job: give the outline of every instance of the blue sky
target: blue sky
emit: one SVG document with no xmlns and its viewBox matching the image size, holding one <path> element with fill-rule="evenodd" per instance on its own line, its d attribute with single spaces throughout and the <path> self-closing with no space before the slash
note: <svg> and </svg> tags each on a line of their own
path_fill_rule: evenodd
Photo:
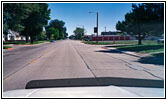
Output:
<svg viewBox="0 0 167 100">
<path fill-rule="evenodd" d="M 70 35 L 68 36 L 72 35 L 76 27 L 79 27 L 84 26 L 84 27 L 86 30 L 86 34 L 88 35 L 93 34 L 93 29 L 96 25 L 96 14 L 94 13 L 89 14 L 88 12 L 97 12 L 98 10 L 99 16 L 99 34 L 101 34 L 101 32 L 105 30 L 105 26 L 107 31 L 116 31 L 115 26 L 118 20 L 124 20 L 124 15 L 131 10 L 131 3 L 49 3 L 49 7 L 51 10 L 51 15 L 50 13 L 51 20 L 56 19 L 58 19 L 64 21 L 67 29 L 67 33 Z"/>
</svg>

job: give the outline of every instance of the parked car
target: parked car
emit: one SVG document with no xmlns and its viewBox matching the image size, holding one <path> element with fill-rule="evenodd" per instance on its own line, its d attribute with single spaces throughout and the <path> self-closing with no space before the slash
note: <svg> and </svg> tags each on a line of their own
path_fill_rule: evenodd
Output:
<svg viewBox="0 0 167 100">
<path fill-rule="evenodd" d="M 50 40 L 50 42 L 54 42 L 54 40 Z"/>
<path fill-rule="evenodd" d="M 163 43 L 164 43 L 164 39 L 158 39 L 157 42 L 158 44 Z"/>
</svg>

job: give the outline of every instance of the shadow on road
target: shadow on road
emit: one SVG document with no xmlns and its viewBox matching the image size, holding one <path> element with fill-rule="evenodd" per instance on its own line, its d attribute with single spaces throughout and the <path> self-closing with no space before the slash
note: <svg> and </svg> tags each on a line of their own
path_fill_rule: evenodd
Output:
<svg viewBox="0 0 167 100">
<path fill-rule="evenodd" d="M 107 86 L 111 85 L 118 86 L 135 87 L 146 87 L 159 88 L 163 88 L 164 86 L 164 81 L 162 80 L 157 80 L 143 79 L 127 78 L 111 77 L 101 77 L 97 78 L 91 77 L 93 78 L 77 78 L 61 79 L 55 79 L 39 80 L 33 80 L 27 83 L 26 87 L 25 87 L 26 89 L 39 88 L 43 88 L 60 87 L 72 87 L 95 86 Z"/>
<path fill-rule="evenodd" d="M 151 64 L 160 65 L 164 65 L 164 53 L 157 53 L 159 54 L 155 54 L 151 56 L 141 57 L 138 61 L 138 62 L 146 64 Z"/>
</svg>

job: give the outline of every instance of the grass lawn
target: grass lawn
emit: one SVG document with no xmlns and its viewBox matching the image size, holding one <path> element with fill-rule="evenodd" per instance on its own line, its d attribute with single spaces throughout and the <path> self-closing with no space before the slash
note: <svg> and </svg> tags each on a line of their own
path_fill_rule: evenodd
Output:
<svg viewBox="0 0 167 100">
<path fill-rule="evenodd" d="M 157 52 L 163 52 L 164 50 L 164 44 L 157 44 L 157 41 L 155 40 L 144 40 L 142 41 L 142 45 L 138 45 L 138 41 L 136 40 L 127 40 L 123 41 L 115 41 L 115 43 L 112 42 L 114 41 L 107 41 L 105 42 L 99 41 L 99 43 L 97 44 L 96 41 L 86 41 L 83 43 L 89 44 L 98 45 L 111 45 L 106 47 L 112 47 L 116 48 L 120 50 L 129 51 L 141 53 L 149 53 L 151 54 Z M 119 44 L 117 45 L 112 45 L 114 44 Z"/>
<path fill-rule="evenodd" d="M 97 45 L 110 45 L 105 47 L 112 47 L 116 48 L 120 50 L 126 51 L 130 51 L 140 53 L 145 53 L 150 54 L 150 56 L 142 57 L 138 60 L 138 62 L 146 64 L 164 65 L 164 44 L 157 44 L 157 41 L 156 40 L 152 41 L 154 40 L 143 40 L 142 43 L 142 45 L 138 45 L 138 41 L 117 41 L 114 43 L 119 45 L 112 45 L 114 44 L 113 41 L 101 42 L 100 40 L 98 44 L 95 42 L 91 42 L 87 41 L 83 43 Z"/>
<path fill-rule="evenodd" d="M 35 41 L 34 43 L 30 43 L 22 42 L 3 42 L 3 44 L 10 44 L 21 45 L 25 45 L 38 44 L 43 43 L 48 41 Z"/>
<path fill-rule="evenodd" d="M 101 42 L 101 41 L 97 43 L 93 41 L 84 41 L 83 43 L 87 44 L 98 45 L 108 45 L 113 43 L 110 42 Z"/>
<path fill-rule="evenodd" d="M 3 46 L 3 49 L 13 48 L 11 46 Z"/>
<path fill-rule="evenodd" d="M 134 45 L 138 44 L 138 41 L 136 40 L 125 40 L 121 41 L 115 41 L 115 43 L 112 41 L 99 41 L 97 44 L 96 41 L 84 41 L 83 43 L 87 44 L 100 45 L 106 45 L 119 44 L 124 44 L 128 45 L 126 44 L 130 45 Z M 147 45 L 152 44 L 157 44 L 157 41 L 155 40 L 143 40 L 142 43 L 145 44 L 149 44 Z"/>
<path fill-rule="evenodd" d="M 143 44 L 145 45 L 138 45 L 124 46 L 120 46 L 114 47 L 120 50 L 129 51 L 143 53 L 149 53 L 162 52 L 164 51 L 164 45 L 162 44 L 150 44 L 152 45 L 148 44 Z"/>
</svg>

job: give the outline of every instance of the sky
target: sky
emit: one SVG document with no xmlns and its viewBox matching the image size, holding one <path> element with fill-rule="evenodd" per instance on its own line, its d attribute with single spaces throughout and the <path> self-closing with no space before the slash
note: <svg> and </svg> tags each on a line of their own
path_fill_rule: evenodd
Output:
<svg viewBox="0 0 167 100">
<path fill-rule="evenodd" d="M 94 33 L 93 29 L 96 27 L 96 19 L 97 21 L 96 13 L 88 13 L 91 12 L 98 12 L 99 26 L 99 33 L 100 35 L 102 31 L 105 31 L 105 27 L 106 27 L 106 31 L 116 31 L 116 30 L 115 26 L 118 21 L 120 21 L 124 20 L 124 17 L 126 13 L 131 11 L 131 3 L 48 3 L 49 7 L 50 10 L 51 8 L 51 15 L 50 13 L 51 20 L 58 19 L 64 21 L 67 29 L 67 33 L 70 35 L 74 34 L 73 32 L 76 28 L 77 27 L 82 27 L 84 26 L 85 31 L 86 29 L 86 33 L 84 34 L 90 35 Z"/>
</svg>

